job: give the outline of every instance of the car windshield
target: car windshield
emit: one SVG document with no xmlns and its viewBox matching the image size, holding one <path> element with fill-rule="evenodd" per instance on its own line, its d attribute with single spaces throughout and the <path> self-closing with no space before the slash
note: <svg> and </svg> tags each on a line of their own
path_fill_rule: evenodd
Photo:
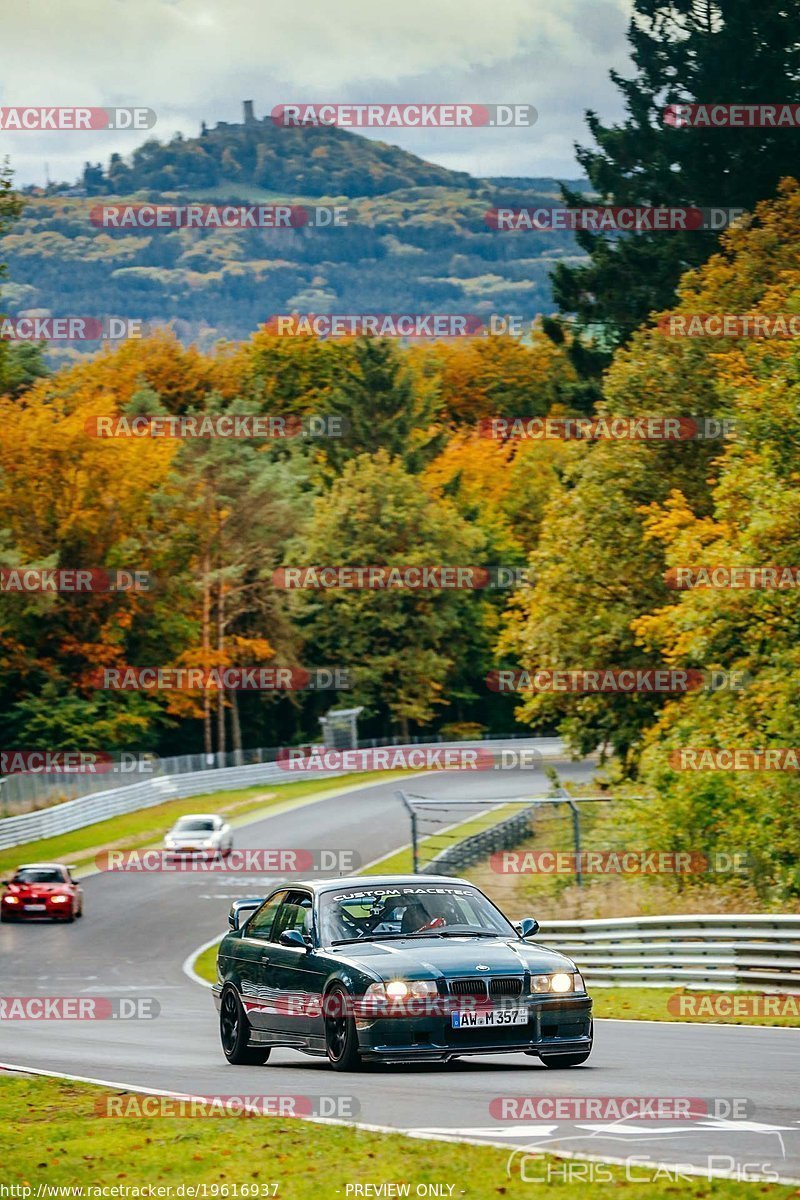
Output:
<svg viewBox="0 0 800 1200">
<path fill-rule="evenodd" d="M 20 884 L 58 884 L 66 882 L 65 873 L 57 868 L 22 868 L 17 871 L 13 878 L 12 882 Z"/>
<path fill-rule="evenodd" d="M 174 832 L 179 833 L 204 832 L 212 832 L 215 828 L 215 823 L 213 819 L 193 818 L 183 818 L 178 821 L 174 827 Z"/>
<path fill-rule="evenodd" d="M 471 936 L 518 937 L 513 927 L 482 893 L 467 885 L 440 885 L 420 883 L 387 887 L 363 888 L 322 894 L 320 904 L 320 931 L 323 944 L 417 936 Z"/>
</svg>

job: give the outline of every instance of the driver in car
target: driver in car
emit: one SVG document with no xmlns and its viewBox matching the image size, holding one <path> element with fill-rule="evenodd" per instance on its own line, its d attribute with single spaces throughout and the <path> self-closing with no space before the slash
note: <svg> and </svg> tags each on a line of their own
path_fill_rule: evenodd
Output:
<svg viewBox="0 0 800 1200">
<path fill-rule="evenodd" d="M 427 907 L 421 900 L 415 898 L 408 905 L 403 914 L 401 922 L 401 933 L 418 933 L 443 927 L 447 925 L 452 913 L 445 914 L 445 908 L 443 904 L 439 912 L 434 912 L 435 900 L 429 898 Z"/>
</svg>

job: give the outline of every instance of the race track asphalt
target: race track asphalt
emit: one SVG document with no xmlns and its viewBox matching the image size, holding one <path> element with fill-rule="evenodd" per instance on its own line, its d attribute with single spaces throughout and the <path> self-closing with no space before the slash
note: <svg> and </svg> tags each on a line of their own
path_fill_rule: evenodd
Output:
<svg viewBox="0 0 800 1200">
<path fill-rule="evenodd" d="M 155 1020 L 0 1021 L 0 1063 L 194 1095 L 279 1095 L 341 1098 L 335 1111 L 367 1125 L 509 1145 L 519 1155 L 545 1149 L 572 1154 L 653 1161 L 720 1173 L 744 1171 L 800 1180 L 800 1030 L 616 1021 L 596 1022 L 594 1051 L 587 1065 L 568 1071 L 549 1071 L 537 1059 L 519 1055 L 480 1056 L 442 1065 L 369 1066 L 352 1076 L 334 1073 L 325 1061 L 290 1051 L 274 1051 L 265 1067 L 230 1067 L 222 1056 L 212 995 L 181 971 L 185 957 L 224 930 L 232 897 L 262 894 L 279 876 L 98 873 L 84 879 L 85 919 L 63 927 L 37 923 L 0 926 L 0 983 L 3 996 L 60 996 L 155 997 L 161 1009 Z M 236 829 L 237 848 L 352 848 L 365 864 L 409 842 L 409 816 L 396 795 L 397 782 L 380 783 L 265 817 Z M 489 1112 L 492 1099 L 505 1096 L 560 1097 L 683 1097 L 748 1101 L 747 1120 L 731 1120 L 723 1103 L 717 1116 L 675 1121 L 547 1120 L 498 1121 Z M 448 799 L 542 794 L 547 782 L 534 771 L 473 774 L 435 772 L 406 785 L 408 790 Z M 564 779 L 590 779 L 592 763 L 558 763 Z M 539 941 L 553 944 L 544 922 Z M 532 1162 L 524 1168 L 533 1175 L 541 1168 Z"/>
</svg>

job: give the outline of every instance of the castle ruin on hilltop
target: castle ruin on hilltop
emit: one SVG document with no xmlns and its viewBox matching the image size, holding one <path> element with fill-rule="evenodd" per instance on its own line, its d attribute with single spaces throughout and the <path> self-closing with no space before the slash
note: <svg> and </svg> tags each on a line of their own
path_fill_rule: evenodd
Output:
<svg viewBox="0 0 800 1200">
<path fill-rule="evenodd" d="M 254 103 L 251 99 L 242 101 L 243 109 L 243 121 L 239 123 L 222 121 L 218 121 L 214 127 L 214 131 L 239 128 L 242 126 L 255 125 L 264 123 L 268 118 L 257 119 L 254 113 Z M 209 131 L 206 121 L 202 121 L 201 126 L 200 137 L 208 136 Z"/>
</svg>

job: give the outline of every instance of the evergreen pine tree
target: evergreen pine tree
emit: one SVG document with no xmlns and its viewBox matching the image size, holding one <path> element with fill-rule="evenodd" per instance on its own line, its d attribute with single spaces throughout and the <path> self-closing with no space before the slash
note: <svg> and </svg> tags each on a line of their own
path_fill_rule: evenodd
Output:
<svg viewBox="0 0 800 1200">
<path fill-rule="evenodd" d="M 773 196 L 782 177 L 800 174 L 799 130 L 791 128 L 720 128 L 676 127 L 664 121 L 665 109 L 669 104 L 800 103 L 800 4 L 793 0 L 636 0 L 628 36 L 637 73 L 629 80 L 612 70 L 611 77 L 624 96 L 626 115 L 622 125 L 604 126 L 595 112 L 587 111 L 586 120 L 597 147 L 576 146 L 577 157 L 596 193 L 595 201 L 564 187 L 563 198 L 573 208 L 599 201 L 609 205 L 686 206 L 751 209 L 757 201 Z M 704 262 L 717 247 L 719 234 L 711 231 L 643 232 L 619 236 L 580 231 L 576 238 L 591 260 L 585 265 L 559 264 L 553 276 L 554 296 L 561 312 L 577 316 L 577 328 L 594 343 L 571 342 L 572 363 L 583 377 L 596 379 L 616 346 L 625 343 L 651 312 L 670 307 L 681 273 Z"/>
</svg>

